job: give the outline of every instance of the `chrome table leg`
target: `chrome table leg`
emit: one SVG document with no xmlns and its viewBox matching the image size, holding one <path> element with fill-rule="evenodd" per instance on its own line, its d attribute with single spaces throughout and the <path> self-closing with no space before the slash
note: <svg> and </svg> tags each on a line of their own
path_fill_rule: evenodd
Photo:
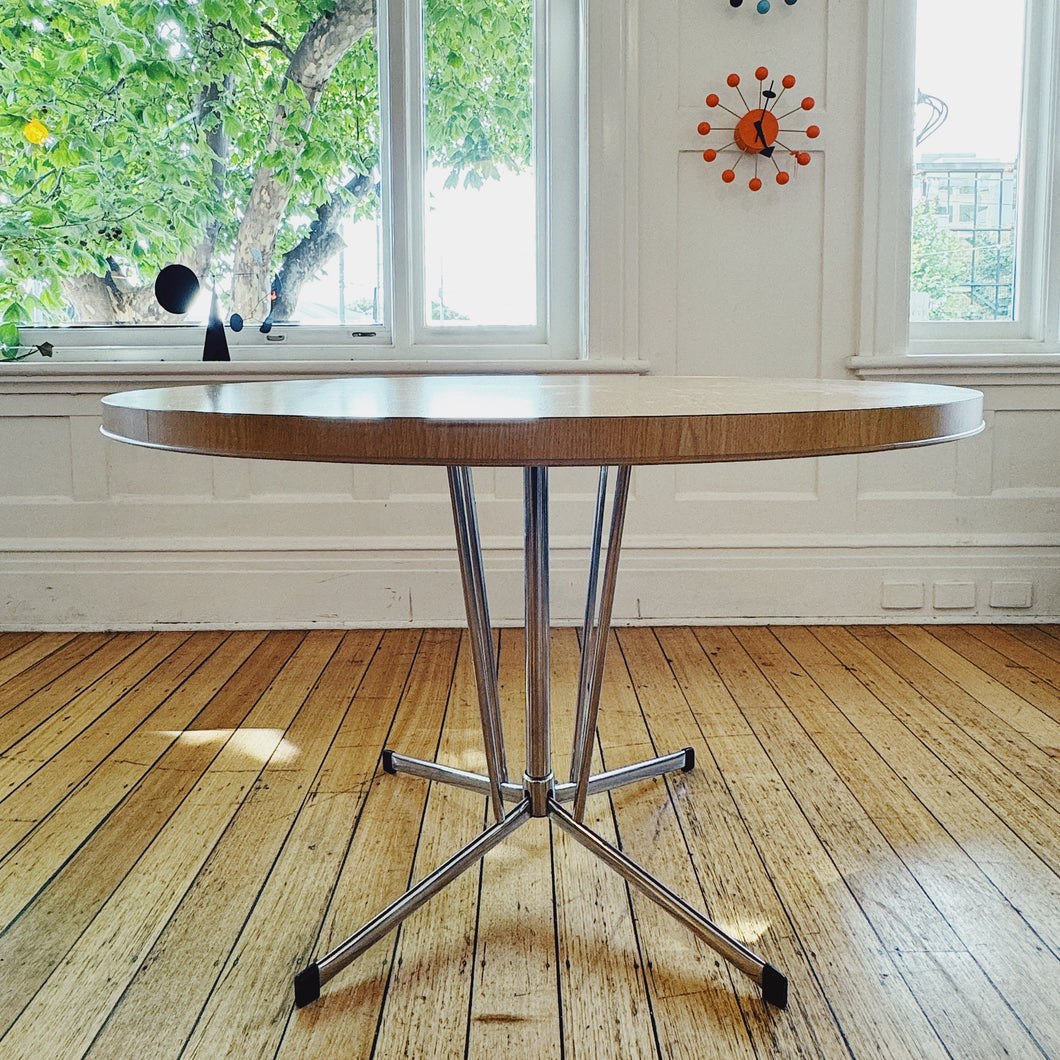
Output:
<svg viewBox="0 0 1060 1060">
<path fill-rule="evenodd" d="M 608 791 L 630 783 L 653 778 L 674 771 L 690 772 L 695 766 L 694 748 L 686 747 L 681 751 L 615 769 L 589 777 L 586 787 L 587 795 L 593 795 Z M 552 796 L 560 803 L 574 801 L 577 793 L 577 785 L 573 783 L 556 785 Z"/>
<path fill-rule="evenodd" d="M 588 791 L 593 745 L 597 726 L 602 680 L 619 559 L 626 504 L 630 480 L 630 467 L 619 467 L 615 489 L 602 596 L 598 614 L 596 606 L 596 581 L 600 558 L 600 541 L 606 492 L 606 468 L 601 470 L 597 502 L 596 517 L 583 638 L 574 753 L 572 757 L 571 780 L 576 784 L 573 813 L 576 820 L 582 821 Z"/>
<path fill-rule="evenodd" d="M 524 781 L 533 816 L 546 816 L 548 799 L 554 786 L 554 777 L 551 766 L 550 699 L 550 625 L 548 503 L 548 468 L 527 466 L 524 470 L 525 645 L 526 721 L 526 766 Z"/>
<path fill-rule="evenodd" d="M 438 763 L 404 755 L 385 749 L 382 758 L 383 770 L 390 774 L 405 774 L 412 775 L 435 782 L 445 783 L 491 796 L 493 788 L 491 778 L 485 776 Z M 510 782 L 500 784 L 501 795 L 507 801 L 518 801 L 524 797 L 525 791 L 521 785 Z"/>
<path fill-rule="evenodd" d="M 322 986 L 363 952 L 386 935 L 433 896 L 475 864 L 489 851 L 528 820 L 530 816 L 529 801 L 525 800 L 506 817 L 488 829 L 446 862 L 440 866 L 332 951 L 300 972 L 295 979 L 295 1001 L 298 1008 L 317 1000 Z"/>
<path fill-rule="evenodd" d="M 622 852 L 574 818 L 554 800 L 550 800 L 550 818 L 572 837 L 711 947 L 727 961 L 760 985 L 766 1002 L 782 1009 L 787 1005 L 788 986 L 786 977 L 739 942 L 731 937 L 653 877 Z"/>
<path fill-rule="evenodd" d="M 504 816 L 503 797 L 500 788 L 508 779 L 497 682 L 497 673 L 488 608 L 481 548 L 470 467 L 450 467 L 448 473 L 454 523 L 477 686 L 491 800 L 495 820 L 500 821 Z"/>
<path fill-rule="evenodd" d="M 521 786 L 508 781 L 500 716 L 496 666 L 487 606 L 480 544 L 469 468 L 448 469 L 456 535 L 476 676 L 488 772 L 488 777 L 384 750 L 383 767 L 387 773 L 405 773 L 477 791 L 490 798 L 496 823 L 322 959 L 310 965 L 295 978 L 295 1002 L 300 1007 L 318 998 L 321 986 L 530 818 L 546 816 L 762 987 L 764 1001 L 783 1009 L 787 1002 L 787 980 L 781 973 L 727 934 L 617 849 L 582 823 L 586 796 L 679 769 L 689 772 L 694 766 L 693 748 L 590 776 L 590 771 L 630 474 L 628 466 L 617 469 L 602 589 L 597 600 L 608 474 L 601 470 L 591 554 L 570 783 L 556 784 L 551 764 L 548 473 L 545 467 L 524 468 L 526 691 L 526 768 Z M 503 800 L 522 800 L 506 817 Z M 573 814 L 562 807 L 563 802 L 573 802 Z"/>
<path fill-rule="evenodd" d="M 384 771 L 392 775 L 407 774 L 438 783 L 446 783 L 488 796 L 492 793 L 490 777 L 435 762 L 404 755 L 385 749 L 381 757 Z M 587 785 L 587 795 L 595 795 L 631 783 L 655 777 L 678 770 L 689 772 L 695 767 L 694 749 L 689 747 L 680 751 L 591 776 Z M 561 803 L 574 801 L 577 785 L 573 783 L 556 783 L 553 788 L 553 797 Z M 508 802 L 519 801 L 526 793 L 522 785 L 511 781 L 501 784 L 501 796 Z"/>
</svg>

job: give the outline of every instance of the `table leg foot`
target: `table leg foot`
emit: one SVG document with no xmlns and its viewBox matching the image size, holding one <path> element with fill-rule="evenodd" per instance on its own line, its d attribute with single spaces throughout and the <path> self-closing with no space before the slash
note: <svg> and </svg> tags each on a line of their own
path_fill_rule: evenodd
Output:
<svg viewBox="0 0 1060 1060">
<path fill-rule="evenodd" d="M 788 982 L 786 977 L 771 965 L 766 964 L 762 971 L 761 983 L 763 999 L 766 1003 L 780 1009 L 786 1009 L 788 998 Z"/>
<path fill-rule="evenodd" d="M 296 1007 L 303 1007 L 319 999 L 321 988 L 320 972 L 318 967 L 315 963 L 310 965 L 297 975 L 294 980 L 295 1002 Z"/>
</svg>

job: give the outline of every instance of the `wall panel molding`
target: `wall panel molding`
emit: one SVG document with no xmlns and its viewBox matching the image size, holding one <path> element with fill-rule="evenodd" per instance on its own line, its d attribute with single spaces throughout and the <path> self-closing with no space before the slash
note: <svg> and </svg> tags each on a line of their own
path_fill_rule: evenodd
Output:
<svg viewBox="0 0 1060 1060">
<path fill-rule="evenodd" d="M 463 624 L 463 608 L 455 555 L 447 550 L 357 552 L 341 551 L 245 551 L 228 549 L 197 551 L 0 552 L 0 597 L 6 630 L 63 630 L 448 626 Z M 1060 551 L 1055 546 L 983 547 L 740 548 L 693 550 L 625 549 L 615 599 L 615 623 L 1008 622 L 1060 620 Z M 522 624 L 522 555 L 519 549 L 488 550 L 485 563 L 493 623 L 508 626 Z M 552 601 L 555 624 L 578 625 L 582 618 L 585 575 L 584 550 L 553 550 Z M 991 604 L 1023 597 L 1029 602 L 1017 607 Z"/>
</svg>

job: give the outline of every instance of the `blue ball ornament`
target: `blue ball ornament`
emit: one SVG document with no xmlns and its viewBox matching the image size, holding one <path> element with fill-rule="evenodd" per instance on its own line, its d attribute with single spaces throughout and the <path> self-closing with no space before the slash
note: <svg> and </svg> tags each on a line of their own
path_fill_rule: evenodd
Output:
<svg viewBox="0 0 1060 1060">
<path fill-rule="evenodd" d="M 758 0 L 757 9 L 758 13 L 765 14 L 769 12 L 770 8 L 770 0 Z"/>
</svg>

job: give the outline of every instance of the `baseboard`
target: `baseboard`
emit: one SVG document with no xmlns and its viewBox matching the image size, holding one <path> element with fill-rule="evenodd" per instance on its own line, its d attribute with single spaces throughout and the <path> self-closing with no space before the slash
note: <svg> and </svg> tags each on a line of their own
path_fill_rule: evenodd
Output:
<svg viewBox="0 0 1060 1060">
<path fill-rule="evenodd" d="M 450 626 L 463 624 L 463 603 L 454 555 L 446 551 L 413 550 L 388 552 L 334 551 L 0 552 L 0 627 L 9 630 L 62 630 Z M 729 623 L 1060 622 L 1060 549 L 1051 546 L 992 546 L 704 549 L 629 549 L 623 556 L 613 614 L 617 624 Z M 522 623 L 522 556 L 517 550 L 495 550 L 485 556 L 492 622 L 508 626 Z M 581 623 L 585 578 L 584 553 L 556 548 L 552 557 L 551 592 L 553 622 L 564 625 Z"/>
</svg>

